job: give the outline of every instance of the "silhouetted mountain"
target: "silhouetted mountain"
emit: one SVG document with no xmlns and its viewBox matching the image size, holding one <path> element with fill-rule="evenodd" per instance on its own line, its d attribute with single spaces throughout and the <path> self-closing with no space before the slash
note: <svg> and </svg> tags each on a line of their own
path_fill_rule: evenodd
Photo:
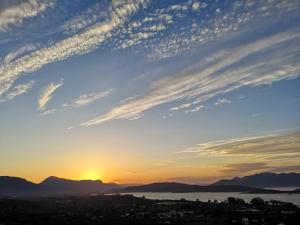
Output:
<svg viewBox="0 0 300 225">
<path fill-rule="evenodd" d="M 233 185 L 215 186 L 208 185 L 210 186 L 208 186 L 192 185 L 180 183 L 171 183 L 165 182 L 163 183 L 156 183 L 144 185 L 128 187 L 115 190 L 114 192 L 124 193 L 139 192 L 171 192 L 175 193 L 194 192 L 241 192 L 262 193 L 279 193 L 276 191 L 250 187 Z"/>
<path fill-rule="evenodd" d="M 104 183 L 99 180 L 94 181 L 92 180 L 82 180 L 80 181 L 64 179 L 56 177 L 49 177 L 39 184 L 33 183 L 21 178 L 15 177 L 0 176 L 0 196 L 14 196 L 49 195 L 62 195 L 85 194 L 93 194 L 102 193 L 106 191 L 115 189 L 120 187 L 119 185 L 112 183 Z"/>
<path fill-rule="evenodd" d="M 34 193 L 38 191 L 39 191 L 39 189 L 38 185 L 26 180 L 22 178 L 5 176 L 0 176 L 0 195 L 25 195 Z"/>
<path fill-rule="evenodd" d="M 241 178 L 235 178 L 231 180 L 223 180 L 219 181 L 214 184 L 206 186 L 184 184 L 182 183 L 166 182 L 143 185 L 133 186 L 123 188 L 120 185 L 112 183 L 104 183 L 100 180 L 92 181 L 94 180 L 72 180 L 55 177 L 49 177 L 39 184 L 33 183 L 21 178 L 4 176 L 0 178 L 0 196 L 30 196 L 34 195 L 38 196 L 45 195 L 66 195 L 89 194 L 94 194 L 106 192 L 120 193 L 133 192 L 172 192 L 176 193 L 191 192 L 233 192 L 256 193 L 300 193 L 300 189 L 292 191 L 279 191 L 260 188 L 263 187 L 271 187 L 300 186 L 300 174 L 295 173 L 285 174 L 262 173 Z"/>
<path fill-rule="evenodd" d="M 212 185 L 238 185 L 254 187 L 263 187 L 261 188 L 268 187 L 300 187 L 300 173 L 278 173 L 280 174 L 274 173 L 262 173 L 253 175 L 239 178 L 241 177 L 236 177 L 232 179 L 222 180 L 218 181 Z"/>
<path fill-rule="evenodd" d="M 60 178 L 52 176 L 50 177 L 49 177 L 39 184 L 39 186 L 43 188 L 44 190 L 54 192 L 61 194 L 68 194 L 73 193 L 71 194 L 80 193 L 99 193 L 104 192 L 108 190 L 112 190 L 120 187 L 119 185 L 112 183 L 104 183 L 100 180 L 78 180 L 80 181 Z"/>
</svg>

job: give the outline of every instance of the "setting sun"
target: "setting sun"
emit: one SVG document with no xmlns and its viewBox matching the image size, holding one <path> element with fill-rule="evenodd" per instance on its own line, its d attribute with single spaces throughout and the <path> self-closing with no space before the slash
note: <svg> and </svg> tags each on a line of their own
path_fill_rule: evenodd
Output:
<svg viewBox="0 0 300 225">
<path fill-rule="evenodd" d="M 93 171 L 88 171 L 84 173 L 82 177 L 83 180 L 100 180 L 101 178 L 101 176 L 99 172 Z"/>
</svg>

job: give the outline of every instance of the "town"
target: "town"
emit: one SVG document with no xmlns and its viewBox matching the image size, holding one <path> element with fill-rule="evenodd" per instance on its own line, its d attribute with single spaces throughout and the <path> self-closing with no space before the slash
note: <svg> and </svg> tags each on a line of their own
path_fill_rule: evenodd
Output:
<svg viewBox="0 0 300 225">
<path fill-rule="evenodd" d="M 244 225 L 296 225 L 300 224 L 300 209 L 295 204 L 276 201 L 265 201 L 260 198 L 254 198 L 248 203 L 242 199 L 230 197 L 224 202 L 211 201 L 205 202 L 197 201 L 189 201 L 184 199 L 178 200 L 150 200 L 143 197 L 139 198 L 132 195 L 121 195 L 99 195 L 85 196 L 51 197 L 24 199 L 20 199 L 10 198 L 0 199 L 0 225 L 69 225 L 92 225 L 97 224 L 120 225 L 133 225 L 137 224 L 146 225 L 155 224 L 194 225 L 198 224 L 211 225 L 225 225 L 229 224 Z"/>
</svg>

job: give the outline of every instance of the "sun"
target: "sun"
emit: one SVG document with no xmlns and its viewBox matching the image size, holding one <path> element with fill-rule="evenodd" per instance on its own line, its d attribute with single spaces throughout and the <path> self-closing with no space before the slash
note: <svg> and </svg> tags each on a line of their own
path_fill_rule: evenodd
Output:
<svg viewBox="0 0 300 225">
<path fill-rule="evenodd" d="M 88 171 L 84 173 L 82 177 L 83 177 L 84 180 L 99 180 L 100 178 L 101 177 L 99 172 L 93 171 Z"/>
</svg>

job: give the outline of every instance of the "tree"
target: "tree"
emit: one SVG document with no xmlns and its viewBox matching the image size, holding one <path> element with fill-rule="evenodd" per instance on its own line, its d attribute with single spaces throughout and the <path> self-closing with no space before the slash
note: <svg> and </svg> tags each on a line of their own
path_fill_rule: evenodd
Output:
<svg viewBox="0 0 300 225">
<path fill-rule="evenodd" d="M 228 197 L 227 200 L 228 204 L 240 205 L 245 204 L 245 201 L 244 200 L 240 198 Z"/>
<path fill-rule="evenodd" d="M 249 202 L 253 205 L 256 206 L 261 206 L 265 204 L 265 202 L 262 198 L 258 197 L 256 197 L 254 198 Z"/>
</svg>

